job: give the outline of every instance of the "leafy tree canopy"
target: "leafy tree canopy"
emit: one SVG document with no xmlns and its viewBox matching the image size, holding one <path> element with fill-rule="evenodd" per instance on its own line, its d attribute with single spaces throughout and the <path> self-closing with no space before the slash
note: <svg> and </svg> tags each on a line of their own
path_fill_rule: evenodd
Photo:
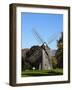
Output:
<svg viewBox="0 0 72 90">
<path fill-rule="evenodd" d="M 62 31 L 60 39 L 57 41 L 57 46 L 58 48 L 55 55 L 57 60 L 57 65 L 59 68 L 63 68 L 63 33 Z"/>
</svg>

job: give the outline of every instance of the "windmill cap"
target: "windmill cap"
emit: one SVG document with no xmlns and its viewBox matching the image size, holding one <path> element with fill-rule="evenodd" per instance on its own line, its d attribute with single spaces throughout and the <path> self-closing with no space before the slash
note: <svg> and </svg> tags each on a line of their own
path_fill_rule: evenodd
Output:
<svg viewBox="0 0 72 90">
<path fill-rule="evenodd" d="M 46 42 L 44 42 L 43 45 L 47 46 Z"/>
</svg>

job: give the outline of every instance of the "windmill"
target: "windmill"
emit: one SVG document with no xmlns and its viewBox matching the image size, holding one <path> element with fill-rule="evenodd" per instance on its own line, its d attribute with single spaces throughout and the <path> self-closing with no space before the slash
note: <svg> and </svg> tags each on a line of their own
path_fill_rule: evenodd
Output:
<svg viewBox="0 0 72 90">
<path fill-rule="evenodd" d="M 42 61 L 39 65 L 39 70 L 51 70 L 52 68 L 51 54 L 51 51 L 48 45 L 49 44 L 55 40 L 56 36 L 50 39 L 48 43 L 48 44 L 42 39 L 38 32 L 34 29 L 33 30 L 34 36 L 36 37 L 37 41 L 41 43 L 40 49 L 41 47 L 42 51 Z M 35 55 L 37 54 L 35 53 L 34 53 Z M 38 54 L 38 56 L 39 56 L 39 55 Z"/>
</svg>

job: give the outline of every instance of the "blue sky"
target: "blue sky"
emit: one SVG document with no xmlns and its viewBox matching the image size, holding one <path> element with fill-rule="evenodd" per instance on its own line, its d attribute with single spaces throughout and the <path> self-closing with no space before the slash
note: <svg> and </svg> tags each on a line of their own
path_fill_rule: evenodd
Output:
<svg viewBox="0 0 72 90">
<path fill-rule="evenodd" d="M 42 43 L 38 41 L 38 40 L 35 36 L 33 32 L 33 28 L 34 29 L 38 32 L 40 36 L 44 41 L 44 42 L 48 42 L 53 39 L 54 39 L 54 41 L 47 45 L 51 48 L 54 49 L 56 49 L 57 45 L 57 40 L 59 39 L 60 35 L 60 34 L 63 30 L 63 15 L 61 14 L 46 14 L 40 13 L 42 14 L 38 13 L 30 13 L 22 12 L 21 15 L 21 48 L 29 48 L 34 45 L 37 45 L 42 44 Z"/>
</svg>

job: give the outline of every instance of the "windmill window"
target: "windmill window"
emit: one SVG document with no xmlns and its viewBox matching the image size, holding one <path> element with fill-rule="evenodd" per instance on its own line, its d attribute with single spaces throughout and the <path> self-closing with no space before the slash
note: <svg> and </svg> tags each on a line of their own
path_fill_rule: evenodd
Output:
<svg viewBox="0 0 72 90">
<path fill-rule="evenodd" d="M 45 65 L 46 67 L 46 64 Z"/>
</svg>

